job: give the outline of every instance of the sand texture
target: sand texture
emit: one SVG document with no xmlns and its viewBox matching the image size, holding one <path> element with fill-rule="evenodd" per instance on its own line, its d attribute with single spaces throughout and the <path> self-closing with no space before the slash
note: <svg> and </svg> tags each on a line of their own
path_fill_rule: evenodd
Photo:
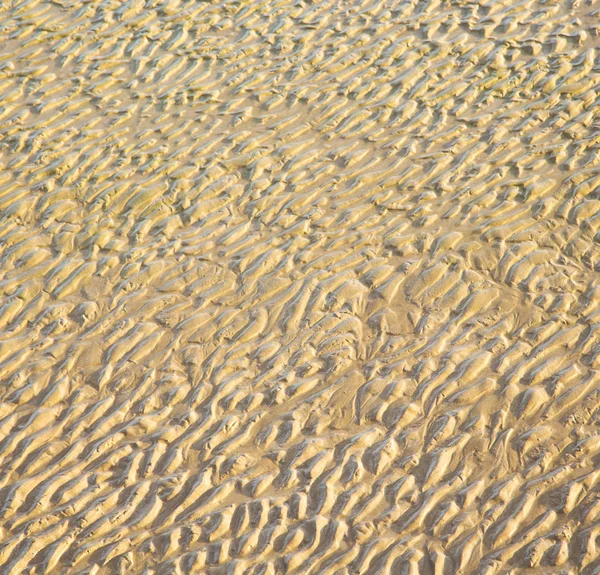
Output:
<svg viewBox="0 0 600 575">
<path fill-rule="evenodd" d="M 3 0 L 0 10 L 0 575 L 593 575 L 600 571 L 600 118 L 600 1 L 438 0 Z"/>
</svg>

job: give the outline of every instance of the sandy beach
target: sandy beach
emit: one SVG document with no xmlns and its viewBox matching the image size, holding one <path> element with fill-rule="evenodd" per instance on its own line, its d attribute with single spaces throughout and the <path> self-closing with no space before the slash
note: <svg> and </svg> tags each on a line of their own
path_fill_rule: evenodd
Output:
<svg viewBox="0 0 600 575">
<path fill-rule="evenodd" d="M 592 575 L 600 572 L 600 121 L 600 2 L 524 0 L 170 0 L 14 0 L 0 6 L 0 575 Z"/>
</svg>

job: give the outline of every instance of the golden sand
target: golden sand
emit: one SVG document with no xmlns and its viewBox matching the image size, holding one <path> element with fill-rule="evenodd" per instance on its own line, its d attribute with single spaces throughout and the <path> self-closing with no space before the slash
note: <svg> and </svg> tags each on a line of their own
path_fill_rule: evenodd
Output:
<svg viewBox="0 0 600 575">
<path fill-rule="evenodd" d="M 0 575 L 493 575 L 600 574 L 600 234 L 600 38 L 599 1 L 178 0 L 4 0 L 0 9 Z"/>
</svg>

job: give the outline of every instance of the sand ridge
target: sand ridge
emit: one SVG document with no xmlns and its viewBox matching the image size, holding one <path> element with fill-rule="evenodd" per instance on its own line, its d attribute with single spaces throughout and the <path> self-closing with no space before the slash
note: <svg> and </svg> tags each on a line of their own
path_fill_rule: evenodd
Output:
<svg viewBox="0 0 600 575">
<path fill-rule="evenodd" d="M 0 14 L 0 574 L 135 575 L 590 574 L 600 571 L 598 324 L 599 124 L 598 6 L 592 1 L 200 1 L 4 1 Z"/>
</svg>

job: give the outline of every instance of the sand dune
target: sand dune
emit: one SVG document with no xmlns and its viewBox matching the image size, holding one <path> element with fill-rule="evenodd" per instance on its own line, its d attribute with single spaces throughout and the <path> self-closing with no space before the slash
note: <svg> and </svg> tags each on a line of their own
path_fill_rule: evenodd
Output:
<svg viewBox="0 0 600 575">
<path fill-rule="evenodd" d="M 594 574 L 600 572 L 600 411 L 600 254 L 600 122 L 599 9 L 595 1 L 333 1 L 15 0 L 0 7 L 0 574 L 4 575 L 376 575 Z"/>
</svg>

